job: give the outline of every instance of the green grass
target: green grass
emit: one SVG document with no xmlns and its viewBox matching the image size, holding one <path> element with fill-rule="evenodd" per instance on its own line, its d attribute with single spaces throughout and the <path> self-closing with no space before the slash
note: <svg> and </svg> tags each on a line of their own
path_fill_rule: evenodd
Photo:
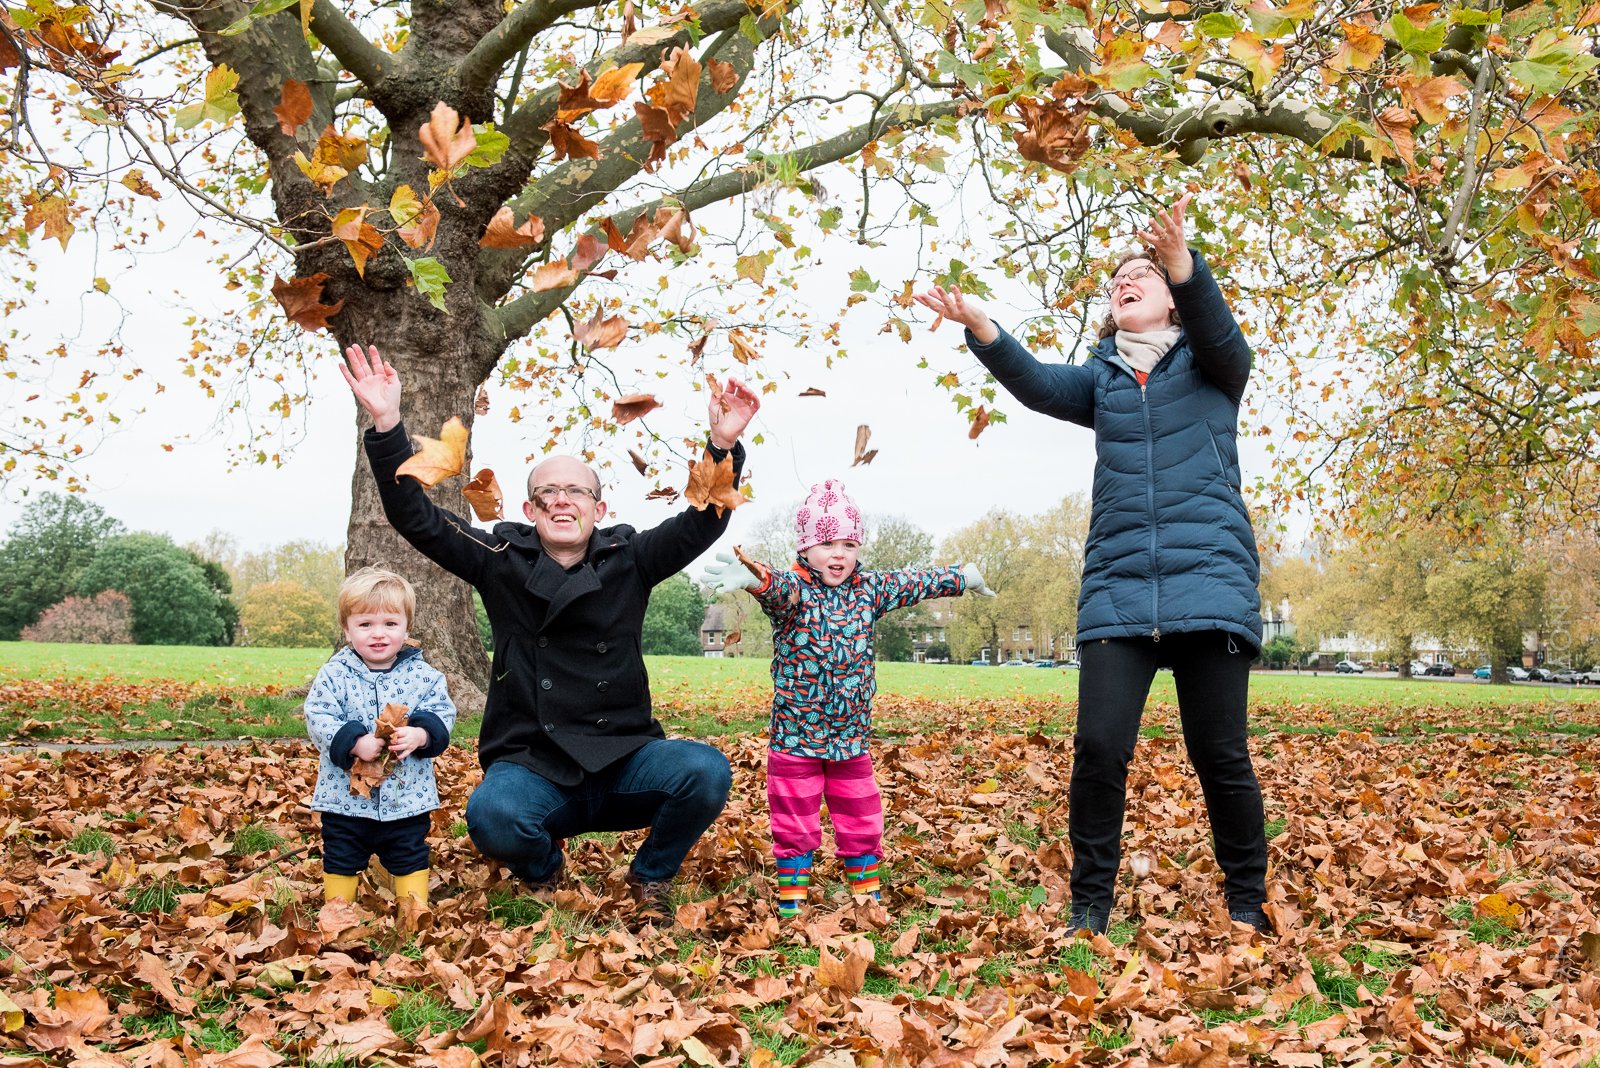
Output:
<svg viewBox="0 0 1600 1068">
<path fill-rule="evenodd" d="M 138 913 L 166 913 L 172 911 L 177 905 L 178 896 L 189 889 L 180 884 L 172 876 L 165 876 L 131 891 L 128 896 L 128 906 L 131 911 Z"/>
<path fill-rule="evenodd" d="M 110 679 L 122 682 L 145 682 L 164 679 L 213 682 L 219 686 L 257 687 L 271 685 L 297 686 L 309 682 L 332 651 L 324 649 L 275 649 L 212 647 L 60 644 L 56 643 L 0 642 L 0 679 L 34 680 L 67 678 Z"/>
<path fill-rule="evenodd" d="M 256 823 L 246 823 L 240 827 L 233 839 L 233 852 L 242 855 L 261 853 L 275 850 L 284 844 L 285 839 L 269 828 Z"/>
<path fill-rule="evenodd" d="M 495 888 L 488 893 L 488 914 L 490 919 L 508 928 L 528 926 L 538 922 L 552 907 L 549 903 L 531 895 L 518 894 L 502 888 Z"/>
<path fill-rule="evenodd" d="M 471 1011 L 458 1009 L 441 998 L 423 991 L 412 991 L 402 995 L 398 1003 L 389 1011 L 388 1018 L 391 1028 L 410 1043 L 426 1032 L 441 1032 L 460 1027 L 473 1015 Z"/>
<path fill-rule="evenodd" d="M 88 828 L 81 831 L 67 843 L 68 849 L 75 853 L 86 855 L 96 853 L 109 857 L 117 852 L 116 840 L 107 832 L 99 828 Z"/>
</svg>

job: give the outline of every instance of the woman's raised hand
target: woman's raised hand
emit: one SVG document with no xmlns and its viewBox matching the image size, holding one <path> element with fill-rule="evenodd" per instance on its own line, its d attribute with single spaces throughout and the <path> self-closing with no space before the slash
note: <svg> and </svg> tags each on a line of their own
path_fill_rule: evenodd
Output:
<svg viewBox="0 0 1600 1068">
<path fill-rule="evenodd" d="M 967 301 L 957 286 L 947 290 L 937 285 L 931 289 L 914 295 L 914 300 L 933 311 L 943 320 L 947 319 L 958 323 L 970 330 L 979 342 L 985 344 L 993 341 L 998 335 L 998 329 L 980 305 Z M 936 320 L 935 327 L 940 324 Z"/>
<path fill-rule="evenodd" d="M 1186 193 L 1168 208 L 1158 211 L 1143 230 L 1138 233 L 1138 238 L 1153 250 L 1165 268 L 1169 283 L 1180 284 L 1187 281 L 1192 274 L 1193 266 L 1187 244 L 1184 226 L 1184 214 L 1192 195 Z"/>
<path fill-rule="evenodd" d="M 369 345 L 364 352 L 359 345 L 352 345 L 345 350 L 346 362 L 339 365 L 341 373 L 354 394 L 360 406 L 370 414 L 378 431 L 386 432 L 398 424 L 400 417 L 401 385 L 398 373 L 392 365 L 387 363 L 375 347 Z"/>
</svg>

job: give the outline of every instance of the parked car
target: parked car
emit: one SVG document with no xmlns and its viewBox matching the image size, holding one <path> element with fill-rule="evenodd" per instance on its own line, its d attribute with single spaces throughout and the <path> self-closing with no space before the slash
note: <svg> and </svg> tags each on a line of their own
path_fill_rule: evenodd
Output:
<svg viewBox="0 0 1600 1068">
<path fill-rule="evenodd" d="M 1021 659 L 1012 659 L 1004 662 L 1001 666 L 1010 667 L 1027 667 L 1029 663 Z"/>
<path fill-rule="evenodd" d="M 1410 661 L 1410 674 L 1413 676 L 1422 676 L 1428 673 L 1428 665 L 1421 661 L 1417 660 Z"/>
<path fill-rule="evenodd" d="M 1580 673 L 1574 669 L 1570 668 L 1559 668 L 1554 670 L 1552 681 L 1559 684 L 1570 685 L 1576 685 L 1579 681 Z"/>
<path fill-rule="evenodd" d="M 1335 664 L 1335 671 L 1338 673 L 1347 673 L 1362 674 L 1366 670 L 1364 666 L 1359 663 L 1347 659 L 1343 659 Z"/>
<path fill-rule="evenodd" d="M 1050 659 L 1040 659 L 1032 662 L 1032 666 L 1038 668 L 1053 668 L 1057 666 L 1055 661 Z"/>
<path fill-rule="evenodd" d="M 969 666 L 976 666 L 980 667 L 987 666 L 991 666 L 991 662 L 986 660 L 978 659 L 970 660 Z"/>
<path fill-rule="evenodd" d="M 1525 669 L 1519 665 L 1508 665 L 1507 670 L 1508 678 L 1512 681 L 1528 681 L 1530 677 L 1530 673 Z"/>
<path fill-rule="evenodd" d="M 1587 671 L 1579 672 L 1577 680 L 1579 684 L 1595 685 L 1600 683 L 1600 666 L 1591 666 Z"/>
<path fill-rule="evenodd" d="M 1077 669 L 1081 667 L 1080 661 L 1075 658 L 1066 661 L 1059 666 L 1070 669 Z"/>
<path fill-rule="evenodd" d="M 1484 664 L 1474 669 L 1473 674 L 1474 678 L 1479 679 L 1489 679 L 1492 673 L 1490 665 Z"/>
<path fill-rule="evenodd" d="M 1550 682 L 1554 681 L 1554 672 L 1545 668 L 1536 666 L 1527 670 L 1528 678 L 1531 681 L 1542 682 Z"/>
<path fill-rule="evenodd" d="M 1453 677 L 1456 673 L 1454 665 L 1447 661 L 1428 664 L 1424 670 L 1423 674 L 1427 676 L 1448 677 Z"/>
</svg>

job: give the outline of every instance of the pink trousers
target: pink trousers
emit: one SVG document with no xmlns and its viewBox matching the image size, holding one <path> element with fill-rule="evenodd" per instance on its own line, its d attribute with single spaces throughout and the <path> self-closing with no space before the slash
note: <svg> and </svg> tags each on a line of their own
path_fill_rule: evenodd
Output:
<svg viewBox="0 0 1600 1068">
<path fill-rule="evenodd" d="M 825 799 L 834 830 L 837 854 L 841 857 L 880 856 L 884 819 L 881 794 L 876 784 L 870 753 L 838 762 L 769 751 L 767 773 L 770 820 L 775 857 L 782 859 L 809 853 L 818 848 L 821 838 L 820 807 Z"/>
</svg>

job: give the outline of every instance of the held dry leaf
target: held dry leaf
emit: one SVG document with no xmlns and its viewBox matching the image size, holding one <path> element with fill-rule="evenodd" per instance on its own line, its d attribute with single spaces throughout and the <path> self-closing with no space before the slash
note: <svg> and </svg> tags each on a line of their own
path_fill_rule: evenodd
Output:
<svg viewBox="0 0 1600 1068">
<path fill-rule="evenodd" d="M 440 100 L 435 106 L 428 121 L 419 129 L 419 138 L 424 148 L 424 158 L 438 168 L 450 173 L 477 148 L 477 138 L 469 120 L 463 119 L 455 109 Z"/>
<path fill-rule="evenodd" d="M 273 109 L 283 135 L 293 137 L 298 129 L 309 120 L 312 112 L 312 98 L 305 83 L 294 79 L 288 79 L 283 82 L 279 104 Z"/>
<path fill-rule="evenodd" d="M 516 248 L 541 244 L 545 235 L 543 221 L 538 215 L 530 215 L 521 226 L 516 225 L 514 213 L 510 206 L 504 204 L 490 221 L 479 243 L 481 247 L 494 248 Z"/>
<path fill-rule="evenodd" d="M 384 707 L 376 721 L 373 733 L 381 740 L 387 742 L 392 736 L 395 730 L 406 725 L 409 708 L 406 704 L 388 702 Z"/>
<path fill-rule="evenodd" d="M 651 394 L 628 394 L 614 401 L 612 419 L 619 424 L 625 424 L 641 417 L 660 406 L 658 401 Z"/>
<path fill-rule="evenodd" d="M 271 292 L 289 319 L 306 330 L 314 332 L 326 328 L 330 317 L 340 312 L 346 302 L 342 299 L 331 305 L 321 303 L 322 291 L 329 276 L 320 272 L 309 277 L 296 277 L 286 282 L 276 275 Z"/>
<path fill-rule="evenodd" d="M 574 338 L 587 349 L 591 351 L 617 347 L 626 337 L 630 326 L 621 315 L 603 318 L 603 309 L 597 309 L 590 320 L 575 327 L 573 331 Z"/>
<path fill-rule="evenodd" d="M 401 465 L 397 472 L 397 477 L 403 475 L 413 477 L 426 488 L 431 488 L 442 480 L 460 473 L 464 466 L 469 434 L 459 418 L 452 416 L 443 426 L 439 440 L 417 434 L 418 451 Z"/>
<path fill-rule="evenodd" d="M 854 457 L 851 464 L 852 467 L 861 464 L 869 464 L 877 454 L 877 449 L 867 450 L 867 446 L 871 433 L 869 426 L 865 424 L 858 426 L 854 446 Z"/>
<path fill-rule="evenodd" d="M 718 516 L 744 503 L 746 499 L 738 490 L 731 454 L 719 461 L 714 461 L 708 450 L 690 466 L 688 482 L 684 491 L 684 497 L 695 509 L 703 511 L 708 507 L 714 507 Z"/>
<path fill-rule="evenodd" d="M 380 786 L 387 774 L 387 761 L 383 759 L 372 761 L 357 759 L 353 763 L 349 772 L 350 790 L 351 795 L 362 798 L 370 798 L 373 791 Z"/>
</svg>

